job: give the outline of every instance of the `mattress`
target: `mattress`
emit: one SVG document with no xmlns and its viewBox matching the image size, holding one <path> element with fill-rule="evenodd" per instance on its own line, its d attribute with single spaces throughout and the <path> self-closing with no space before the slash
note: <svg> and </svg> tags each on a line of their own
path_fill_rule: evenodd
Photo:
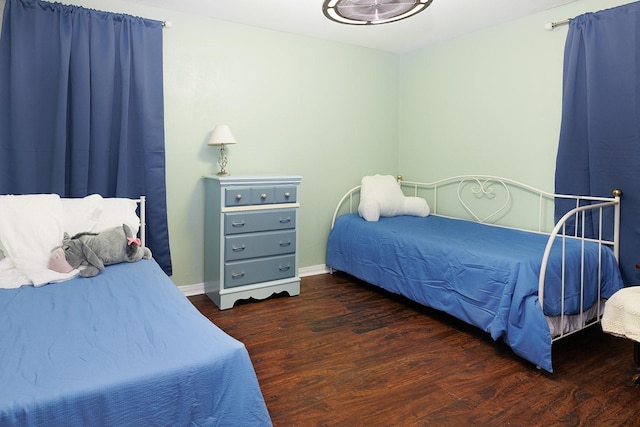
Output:
<svg viewBox="0 0 640 427">
<path fill-rule="evenodd" d="M 209 426 L 214 425 L 272 425 L 245 345 L 226 334 L 198 312 L 167 277 L 153 259 L 110 266 L 93 278 L 77 278 L 40 287 L 25 286 L 15 289 L 0 289 L 0 426 L 46 426 L 187 425 Z"/>
<path fill-rule="evenodd" d="M 547 272 L 545 286 L 544 314 L 538 299 L 538 276 L 547 239 L 545 235 L 432 215 L 425 218 L 406 216 L 382 218 L 377 222 L 366 222 L 355 213 L 339 216 L 329 236 L 326 261 L 328 267 L 341 271 L 430 307 L 446 312 L 491 334 L 493 339 L 503 339 L 518 355 L 551 372 L 551 335 L 545 316 L 558 316 L 563 309 L 565 314 L 576 314 L 580 308 L 580 281 L 582 273 L 574 267 L 581 259 L 580 241 L 566 240 L 567 266 L 565 275 L 566 289 L 563 308 L 559 286 L 561 275 L 561 245 L 554 245 Z M 596 266 L 598 257 L 602 258 L 603 294 L 599 296 L 594 286 L 586 286 L 582 303 L 583 307 L 591 307 L 600 297 L 607 298 L 623 286 L 616 260 L 611 250 L 605 248 L 599 253 L 597 245 L 586 244 L 584 255 L 588 265 Z M 585 271 L 585 284 L 598 279 L 597 266 Z"/>
</svg>

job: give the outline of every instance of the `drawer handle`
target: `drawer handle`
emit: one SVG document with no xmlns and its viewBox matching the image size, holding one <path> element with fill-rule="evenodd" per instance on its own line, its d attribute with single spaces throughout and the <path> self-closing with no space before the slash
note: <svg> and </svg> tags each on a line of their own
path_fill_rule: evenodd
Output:
<svg viewBox="0 0 640 427">
<path fill-rule="evenodd" d="M 242 194 L 237 194 L 235 198 L 237 199 L 235 200 L 239 200 L 238 201 L 242 199 Z"/>
<path fill-rule="evenodd" d="M 232 274 L 232 279 L 236 279 L 244 277 L 245 273 L 243 272 L 239 273 L 236 273 Z"/>
<path fill-rule="evenodd" d="M 243 227 L 245 225 L 245 221 L 235 222 L 234 220 L 232 223 L 233 228 L 234 227 Z"/>
<path fill-rule="evenodd" d="M 289 192 L 287 192 L 284 194 L 285 198 L 289 198 L 291 197 L 291 193 Z"/>
<path fill-rule="evenodd" d="M 266 193 L 262 193 L 260 197 L 261 197 L 262 200 L 266 200 L 267 199 L 267 195 Z"/>
<path fill-rule="evenodd" d="M 289 242 L 280 242 L 280 246 L 282 247 L 286 247 L 291 245 L 291 241 L 287 241 Z"/>
<path fill-rule="evenodd" d="M 289 217 L 287 218 L 280 218 L 279 221 L 280 223 L 285 224 L 291 222 L 291 218 Z"/>
<path fill-rule="evenodd" d="M 288 266 L 280 266 L 279 269 L 281 271 L 287 271 L 292 267 Z"/>
<path fill-rule="evenodd" d="M 246 246 L 244 245 L 240 246 L 233 246 L 232 248 L 233 252 L 240 252 L 244 250 L 245 250 Z"/>
</svg>

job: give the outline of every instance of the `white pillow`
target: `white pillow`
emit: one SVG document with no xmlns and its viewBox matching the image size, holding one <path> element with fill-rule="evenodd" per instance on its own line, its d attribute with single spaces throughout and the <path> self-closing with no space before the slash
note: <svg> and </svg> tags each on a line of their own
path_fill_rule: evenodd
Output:
<svg viewBox="0 0 640 427">
<path fill-rule="evenodd" d="M 404 210 L 403 214 L 406 215 L 425 217 L 430 214 L 430 208 L 426 200 L 419 197 L 415 197 L 409 196 L 405 197 L 404 204 Z"/>
<path fill-rule="evenodd" d="M 102 209 L 96 224 L 91 231 L 98 232 L 124 224 L 128 224 L 135 236 L 137 234 L 140 226 L 140 221 L 136 213 L 137 205 L 137 201 L 127 198 L 102 198 Z"/>
<path fill-rule="evenodd" d="M 32 260 L 35 264 L 46 265 L 51 250 L 62 242 L 63 233 L 62 208 L 59 196 L 54 194 L 38 194 L 36 195 L 10 195 L 0 196 L 0 226 L 2 238 L 0 242 L 8 256 L 26 260 Z"/>
<path fill-rule="evenodd" d="M 76 273 L 62 274 L 49 270 L 47 266 L 51 250 L 61 244 L 63 236 L 63 211 L 59 196 L 54 194 L 40 194 L 36 195 L 12 195 L 0 196 L 0 236 L 6 257 L 11 261 L 16 270 L 32 283 L 37 286 L 56 280 L 61 280 L 71 277 Z M 5 283 L 0 280 L 0 287 L 15 287 L 21 283 Z"/>
<path fill-rule="evenodd" d="M 92 231 L 98 222 L 102 209 L 103 199 L 98 193 L 81 198 L 62 198 L 61 201 L 63 209 L 64 221 L 64 231 L 73 236 L 81 232 L 88 232 Z"/>
<path fill-rule="evenodd" d="M 360 201 L 358 209 L 359 215 L 368 221 L 378 221 L 380 217 L 388 217 L 400 215 L 408 215 L 425 217 L 430 214 L 430 209 L 425 199 L 417 197 L 408 197 L 404 195 L 396 179 L 390 175 L 375 175 L 362 177 L 360 193 Z"/>
</svg>

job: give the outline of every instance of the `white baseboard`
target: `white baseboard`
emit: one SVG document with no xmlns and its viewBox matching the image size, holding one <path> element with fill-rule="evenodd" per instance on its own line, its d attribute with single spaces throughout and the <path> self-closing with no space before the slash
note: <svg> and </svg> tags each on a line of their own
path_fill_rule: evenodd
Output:
<svg viewBox="0 0 640 427">
<path fill-rule="evenodd" d="M 182 291 L 185 296 L 192 296 L 197 295 L 204 294 L 204 283 L 198 283 L 200 284 L 196 284 L 181 286 L 178 287 L 179 290 Z"/>
<path fill-rule="evenodd" d="M 327 266 L 323 264 L 324 265 L 319 265 L 307 267 L 299 268 L 299 277 L 303 277 L 316 275 L 321 274 L 326 274 L 330 272 L 328 267 Z"/>
<path fill-rule="evenodd" d="M 314 266 L 299 268 L 299 277 L 303 277 L 329 273 L 329 268 L 325 265 L 317 265 Z M 203 283 L 181 286 L 177 287 L 185 296 L 189 296 L 200 295 L 205 293 L 204 288 L 204 283 Z"/>
</svg>

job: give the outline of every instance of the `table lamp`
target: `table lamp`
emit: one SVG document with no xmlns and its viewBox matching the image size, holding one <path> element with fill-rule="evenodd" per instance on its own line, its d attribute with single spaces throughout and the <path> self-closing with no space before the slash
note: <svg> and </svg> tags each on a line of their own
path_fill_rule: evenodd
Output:
<svg viewBox="0 0 640 427">
<path fill-rule="evenodd" d="M 217 125 L 214 129 L 212 133 L 208 142 L 208 145 L 216 146 L 220 146 L 220 155 L 218 161 L 220 167 L 220 171 L 216 175 L 224 176 L 230 174 L 225 170 L 228 160 L 225 151 L 225 146 L 231 144 L 235 144 L 237 143 L 228 126 L 226 125 Z"/>
</svg>

